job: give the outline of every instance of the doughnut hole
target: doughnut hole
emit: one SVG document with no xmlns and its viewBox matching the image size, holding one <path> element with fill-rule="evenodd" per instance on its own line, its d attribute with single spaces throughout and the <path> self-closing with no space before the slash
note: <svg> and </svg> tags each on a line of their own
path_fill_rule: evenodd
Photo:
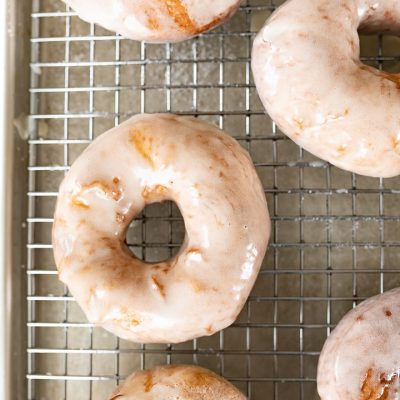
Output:
<svg viewBox="0 0 400 400">
<path fill-rule="evenodd" d="M 185 234 L 185 225 L 180 211 L 177 205 L 172 201 L 164 201 L 164 202 L 151 204 L 145 207 L 140 214 L 136 216 L 129 226 L 126 237 L 126 242 L 134 255 L 143 261 L 151 263 L 166 261 L 178 252 L 183 242 Z"/>
<path fill-rule="evenodd" d="M 367 35 L 359 34 L 360 42 L 360 55 L 361 61 L 365 64 L 389 73 L 400 73 L 400 37 L 392 35 Z"/>
</svg>

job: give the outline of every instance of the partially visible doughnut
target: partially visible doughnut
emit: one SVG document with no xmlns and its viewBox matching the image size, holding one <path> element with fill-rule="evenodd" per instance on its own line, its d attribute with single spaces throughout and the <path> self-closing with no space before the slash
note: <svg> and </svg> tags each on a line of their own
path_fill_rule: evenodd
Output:
<svg viewBox="0 0 400 400">
<path fill-rule="evenodd" d="M 208 370 L 197 366 L 179 365 L 169 365 L 157 367 L 151 370 L 140 371 L 135 373 L 128 377 L 124 383 L 118 387 L 108 400 L 213 400 L 246 400 L 246 397 L 235 387 L 223 378 Z"/>
<path fill-rule="evenodd" d="M 339 167 L 359 174 L 377 177 L 390 177 L 400 174 L 400 75 L 387 73 L 363 64 L 360 60 L 360 47 L 357 29 L 365 33 L 382 32 L 400 34 L 400 0 L 290 0 L 277 10 L 266 23 L 255 39 L 252 57 L 252 66 L 257 89 L 264 106 L 283 132 L 309 152 Z"/>
<path fill-rule="evenodd" d="M 231 17 L 236 11 L 240 4 L 240 0 L 63 0 L 76 11 L 81 18 L 89 22 L 97 23 L 107 29 L 118 33 L 130 39 L 154 42 L 164 42 L 185 40 L 216 27 Z"/>
<path fill-rule="evenodd" d="M 368 299 L 349 312 L 340 322 L 326 341 L 319 360 L 317 382 L 321 400 L 397 400 L 400 396 L 399 386 L 400 360 L 399 350 L 400 346 L 400 289 L 398 288 Z"/>
<path fill-rule="evenodd" d="M 200 120 L 165 114 L 137 115 L 97 138 L 74 163 L 61 185 L 54 218 L 53 235 L 54 255 L 60 278 L 68 287 L 86 314 L 89 320 L 123 338 L 138 342 L 179 342 L 214 333 L 232 324 L 241 310 L 253 286 L 266 251 L 270 224 L 264 191 L 248 153 L 232 138 L 211 124 Z M 132 219 L 148 204 L 166 200 L 175 201 L 181 212 L 186 226 L 186 236 L 179 253 L 169 260 L 157 263 L 145 263 L 132 255 L 125 243 L 125 234 Z"/>
</svg>

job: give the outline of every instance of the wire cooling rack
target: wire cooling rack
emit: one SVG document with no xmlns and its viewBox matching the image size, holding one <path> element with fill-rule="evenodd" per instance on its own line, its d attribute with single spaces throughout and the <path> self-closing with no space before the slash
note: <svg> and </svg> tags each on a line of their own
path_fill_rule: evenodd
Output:
<svg viewBox="0 0 400 400">
<path fill-rule="evenodd" d="M 252 40 L 264 21 L 279 3 L 271 0 L 247 0 L 229 23 L 196 39 L 177 44 L 154 45 L 128 41 L 97 26 L 84 23 L 59 0 L 32 0 L 31 75 L 31 115 L 35 128 L 29 140 L 29 149 L 27 302 L 28 306 L 27 399 L 105 399 L 117 384 L 135 369 L 167 363 L 193 363 L 208 367 L 232 381 L 252 400 L 318 399 L 315 382 L 318 354 L 328 333 L 348 309 L 367 297 L 399 285 L 398 262 L 400 231 L 398 208 L 399 179 L 382 180 L 361 177 L 336 169 L 305 152 L 284 136 L 264 112 L 253 83 L 250 62 Z M 58 186 L 72 162 L 95 137 L 138 112 L 174 112 L 212 121 L 233 135 L 251 154 L 264 185 L 272 218 L 272 235 L 268 253 L 256 285 L 242 313 L 233 326 L 213 336 L 178 345 L 138 345 L 123 341 L 88 323 L 66 288 L 58 281 L 51 249 L 51 227 Z M 179 211 L 171 203 L 149 206 L 132 224 L 128 236 L 130 247 L 139 256 L 148 261 L 165 259 L 176 251 L 182 241 L 184 230 Z M 374 36 L 362 39 L 363 61 L 387 70 L 399 70 L 400 48 L 398 38 Z"/>
</svg>

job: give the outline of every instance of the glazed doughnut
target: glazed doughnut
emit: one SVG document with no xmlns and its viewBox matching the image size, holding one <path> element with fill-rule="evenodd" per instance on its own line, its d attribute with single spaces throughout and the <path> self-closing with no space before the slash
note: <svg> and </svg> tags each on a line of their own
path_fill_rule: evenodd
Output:
<svg viewBox="0 0 400 400">
<path fill-rule="evenodd" d="M 66 284 L 90 320 L 123 338 L 138 342 L 180 342 L 204 335 L 210 335 L 230 325 L 243 307 L 257 276 L 266 250 L 270 225 L 264 191 L 248 154 L 236 141 L 213 125 L 196 119 L 164 114 L 136 116 L 97 138 L 74 163 L 61 185 L 55 213 L 53 232 L 54 253 L 60 279 Z M 184 243 L 176 256 L 164 262 L 148 264 L 134 257 L 124 242 L 127 229 L 131 221 L 146 205 L 166 200 L 175 201 L 182 214 L 186 229 Z"/>
<path fill-rule="evenodd" d="M 223 378 L 208 370 L 197 366 L 175 365 L 167 365 L 148 370 L 137 372 L 128 377 L 126 381 L 118 387 L 108 400 L 181 400 L 246 400 L 245 396 L 235 387 Z"/>
<path fill-rule="evenodd" d="M 237 11 L 241 0 L 121 0 L 63 0 L 76 11 L 81 18 L 88 22 L 96 23 L 110 30 L 118 33 L 130 39 L 154 42 L 165 42 L 185 40 L 216 27 L 230 18 Z"/>
<path fill-rule="evenodd" d="M 400 174 L 400 75 L 387 73 L 363 64 L 359 59 L 360 47 L 357 29 L 364 33 L 385 32 L 400 35 L 400 0 L 290 0 L 274 13 L 255 39 L 252 57 L 252 67 L 256 85 L 261 99 L 268 112 L 283 132 L 298 144 L 315 155 L 345 170 L 373 177 L 390 177 Z"/>
<path fill-rule="evenodd" d="M 317 382 L 321 400 L 394 400 L 399 398 L 399 382 L 400 360 L 398 350 L 400 346 L 400 289 L 396 289 L 374 297 L 363 302 L 347 314 L 340 322 L 326 341 L 319 360 Z"/>
</svg>

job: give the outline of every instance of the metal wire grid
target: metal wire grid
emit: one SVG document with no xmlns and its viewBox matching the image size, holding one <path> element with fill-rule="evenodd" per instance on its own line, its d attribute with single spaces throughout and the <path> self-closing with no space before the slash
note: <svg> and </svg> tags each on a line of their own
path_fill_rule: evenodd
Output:
<svg viewBox="0 0 400 400">
<path fill-rule="evenodd" d="M 280 2 L 269 0 L 247 0 L 230 23 L 199 38 L 180 44 L 153 45 L 133 43 L 93 25 L 85 24 L 58 0 L 32 0 L 31 117 L 36 130 L 29 140 L 28 237 L 28 294 L 28 336 L 27 365 L 28 399 L 104 399 L 117 383 L 135 369 L 171 362 L 199 363 L 228 378 L 252 399 L 317 399 L 315 377 L 319 351 L 329 331 L 347 310 L 364 298 L 399 285 L 396 261 L 400 238 L 395 196 L 400 189 L 400 179 L 383 180 L 362 178 L 336 169 L 301 150 L 283 135 L 264 113 L 253 84 L 250 67 L 251 42 L 261 23 Z M 273 224 L 270 248 L 256 286 L 239 318 L 233 326 L 214 336 L 175 346 L 145 346 L 124 342 L 87 323 L 65 287 L 58 282 L 51 252 L 50 236 L 53 210 L 60 181 L 77 155 L 99 134 L 135 113 L 157 111 L 193 115 L 212 121 L 231 132 L 251 153 L 265 187 Z M 131 249 L 145 260 L 152 261 L 170 257 L 179 247 L 183 234 L 183 225 L 177 208 L 168 204 L 148 207 L 133 224 L 127 236 Z M 394 38 L 373 37 L 364 41 L 364 61 L 381 68 L 396 68 L 399 59 Z"/>
</svg>

